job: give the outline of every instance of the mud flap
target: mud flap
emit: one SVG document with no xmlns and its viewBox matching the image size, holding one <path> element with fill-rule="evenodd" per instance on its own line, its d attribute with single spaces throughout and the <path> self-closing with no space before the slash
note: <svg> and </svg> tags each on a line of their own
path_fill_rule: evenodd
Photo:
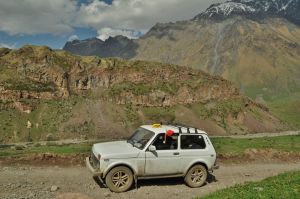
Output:
<svg viewBox="0 0 300 199">
<path fill-rule="evenodd" d="M 137 181 L 138 179 L 136 175 L 134 175 L 135 187 L 137 191 L 138 188 Z"/>
<path fill-rule="evenodd" d="M 102 178 L 98 176 L 94 176 L 93 178 L 95 182 L 99 185 L 100 188 L 107 188 L 107 186 L 105 182 Z"/>
</svg>

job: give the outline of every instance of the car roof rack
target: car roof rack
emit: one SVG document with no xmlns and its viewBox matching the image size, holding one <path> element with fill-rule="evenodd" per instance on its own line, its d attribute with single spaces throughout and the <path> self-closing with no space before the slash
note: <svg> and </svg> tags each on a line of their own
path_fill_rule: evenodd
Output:
<svg viewBox="0 0 300 199">
<path fill-rule="evenodd" d="M 194 128 L 195 132 L 194 133 L 198 134 L 199 133 L 197 128 L 195 127 L 191 127 L 183 124 L 177 123 L 168 123 L 167 125 L 173 126 L 178 128 L 179 129 L 179 133 L 182 134 L 182 128 L 186 128 L 187 129 L 187 133 L 189 134 L 193 132 L 190 131 L 190 128 Z"/>
</svg>

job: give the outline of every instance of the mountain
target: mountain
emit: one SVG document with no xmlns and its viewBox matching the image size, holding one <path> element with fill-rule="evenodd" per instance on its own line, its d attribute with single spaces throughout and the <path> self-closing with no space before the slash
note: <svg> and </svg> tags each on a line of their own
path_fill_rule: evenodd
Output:
<svg viewBox="0 0 300 199">
<path fill-rule="evenodd" d="M 300 92 L 300 28 L 299 23 L 300 5 L 299 0 L 234 0 L 223 3 L 211 5 L 207 10 L 190 20 L 171 23 L 159 23 L 154 26 L 143 36 L 124 47 L 118 57 L 139 60 L 145 60 L 182 65 L 203 70 L 213 75 L 219 75 L 226 79 L 231 81 L 240 89 L 242 93 L 256 100 L 269 106 L 272 112 L 282 119 L 300 129 L 300 109 L 298 108 Z"/>
<path fill-rule="evenodd" d="M 211 7 L 206 11 L 191 20 L 173 23 L 157 24 L 145 35 L 136 42 L 135 54 L 134 59 L 157 61 L 189 66 L 189 67 L 201 69 L 214 75 L 219 75 L 232 82 L 245 94 L 255 100 L 265 104 L 269 107 L 272 113 L 296 128 L 300 128 L 300 110 L 298 106 L 300 93 L 300 29 L 299 24 L 293 14 L 299 15 L 299 1 L 284 1 L 288 3 L 291 2 L 294 6 L 285 8 L 291 8 L 286 11 L 286 17 L 280 14 L 275 14 L 268 12 L 264 14 L 253 13 L 251 16 L 246 8 L 244 14 L 236 12 L 228 12 L 228 14 L 221 14 L 227 12 L 219 12 L 210 16 L 210 12 L 216 7 L 225 7 L 225 5 L 233 5 L 229 2 L 222 4 L 217 4 Z M 246 3 L 262 2 L 267 1 L 247 1 Z M 234 10 L 234 6 L 227 10 Z M 269 2 L 278 2 L 274 0 Z"/>
<path fill-rule="evenodd" d="M 152 27 L 142 38 L 135 40 L 131 40 L 127 44 L 118 47 L 118 53 L 110 53 L 112 48 L 118 45 L 105 45 L 101 44 L 101 53 L 92 53 L 87 55 L 100 55 L 106 52 L 105 57 L 115 56 L 128 59 L 135 59 L 155 61 L 184 65 L 194 68 L 198 68 L 215 75 L 220 75 L 226 79 L 230 80 L 246 94 L 254 99 L 263 95 L 265 99 L 281 93 L 287 94 L 296 91 L 300 91 L 300 29 L 299 25 L 300 13 L 300 0 L 233 0 L 223 3 L 213 4 L 207 10 L 188 21 L 181 21 L 174 23 L 159 23 Z M 81 47 L 77 47 L 83 51 L 88 52 L 88 48 Z M 109 38 L 114 41 L 117 38 Z M 84 55 L 86 53 L 77 53 Z"/>
<path fill-rule="evenodd" d="M 256 21 L 240 16 L 236 16 L 217 22 L 205 19 L 165 24 L 158 24 L 152 28 L 149 32 L 136 42 L 139 47 L 135 52 L 136 53 L 134 59 L 157 61 L 188 66 L 201 69 L 215 75 L 219 75 L 231 81 L 245 93 L 254 98 L 264 90 L 271 95 L 280 92 L 288 93 L 300 89 L 300 27 L 282 18 L 267 18 L 262 21 Z"/>
<path fill-rule="evenodd" d="M 269 113 L 267 108 L 240 94 L 238 90 L 228 81 L 220 77 L 212 76 L 200 70 L 174 65 L 143 61 L 127 61 L 114 58 L 102 58 L 90 56 L 76 56 L 64 51 L 55 51 L 47 47 L 25 46 L 17 50 L 0 49 L 0 143 L 15 142 L 27 140 L 43 140 L 77 138 L 88 138 L 95 139 L 128 137 L 137 126 L 145 123 L 162 122 L 177 122 L 192 125 L 208 131 L 212 135 L 237 134 L 275 131 L 285 129 L 285 125 Z M 27 128 L 28 121 L 32 124 L 32 128 Z"/>
<path fill-rule="evenodd" d="M 232 16 L 241 15 L 245 16 L 251 19 L 259 19 L 270 16 L 274 16 L 281 17 L 285 18 L 299 25 L 300 25 L 300 5 L 299 0 L 231 0 L 233 1 L 228 1 L 224 3 L 213 4 L 204 12 L 195 17 L 194 20 L 205 18 L 224 19 Z"/>
<path fill-rule="evenodd" d="M 125 54 L 127 53 L 122 50 L 127 46 L 133 43 L 133 41 L 123 36 L 117 36 L 115 37 L 109 37 L 107 40 L 103 41 L 97 38 L 93 38 L 84 40 L 74 40 L 66 43 L 62 50 L 64 50 L 80 55 L 95 55 L 103 57 L 120 57 L 129 58 L 133 56 L 129 54 Z"/>
</svg>

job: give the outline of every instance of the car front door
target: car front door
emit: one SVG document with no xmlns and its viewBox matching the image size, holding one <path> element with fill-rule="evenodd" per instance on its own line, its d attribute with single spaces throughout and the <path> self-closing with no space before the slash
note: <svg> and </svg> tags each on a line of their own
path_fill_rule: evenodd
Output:
<svg viewBox="0 0 300 199">
<path fill-rule="evenodd" d="M 145 154 L 146 158 L 145 172 L 145 176 L 152 176 L 180 174 L 181 170 L 180 157 L 180 153 L 178 147 L 178 134 L 173 134 L 175 135 L 165 137 L 165 133 L 162 133 L 157 135 L 152 144 L 156 147 L 156 151 L 152 151 L 146 150 Z"/>
</svg>

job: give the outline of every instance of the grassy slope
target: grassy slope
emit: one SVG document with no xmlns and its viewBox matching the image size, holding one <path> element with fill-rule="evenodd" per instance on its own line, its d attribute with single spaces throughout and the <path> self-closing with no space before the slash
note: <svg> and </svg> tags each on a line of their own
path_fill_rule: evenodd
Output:
<svg viewBox="0 0 300 199">
<path fill-rule="evenodd" d="M 27 100 L 23 102 L 30 104 L 33 104 L 35 108 L 30 114 L 22 113 L 19 111 L 14 109 L 2 110 L 0 112 L 0 141 L 6 137 L 9 137 L 16 142 L 22 141 L 26 141 L 44 139 L 45 141 L 45 136 L 50 133 L 57 133 L 59 128 L 60 123 L 65 121 L 70 118 L 72 114 L 71 111 L 73 106 L 81 100 L 77 98 L 72 98 L 68 100 L 47 100 L 33 101 Z M 28 119 L 33 125 L 32 129 L 30 129 L 30 136 L 29 131 L 26 127 Z"/>
<path fill-rule="evenodd" d="M 39 146 L 29 147 L 22 150 L 8 149 L 0 149 L 0 157 L 9 157 L 27 154 L 41 154 L 45 153 L 58 154 L 62 154 L 60 155 L 67 154 L 71 154 L 86 153 L 90 151 L 92 145 L 90 144 L 85 143 L 83 144 L 75 144 L 59 146 L 60 145 L 53 145 Z"/>
<path fill-rule="evenodd" d="M 243 154 L 244 151 L 249 148 L 254 149 L 273 149 L 292 152 L 300 152 L 300 136 L 284 136 L 280 137 L 266 138 L 244 139 L 222 138 L 212 138 L 212 142 L 213 142 L 216 149 L 217 153 L 222 154 L 229 154 L 238 155 Z M 26 148 L 22 150 L 18 150 L 12 149 L 7 146 L 0 147 L 0 157 L 21 155 L 25 154 L 40 153 L 68 154 L 85 153 L 89 152 L 92 144 L 84 143 L 80 144 L 76 144 L 60 146 L 61 145 L 51 145 L 49 144 L 45 146 L 35 146 Z"/>
<path fill-rule="evenodd" d="M 268 178 L 260 182 L 250 182 L 243 185 L 237 185 L 233 187 L 218 191 L 204 198 L 209 199 L 215 199 L 220 198 L 224 199 L 239 198 L 259 199 L 282 198 L 300 198 L 300 171 L 295 172 L 290 172 L 278 175 L 278 176 Z"/>
<path fill-rule="evenodd" d="M 280 97 L 275 98 L 267 102 L 269 107 L 270 107 L 271 112 L 283 121 L 287 122 L 289 125 L 297 129 L 300 129 L 300 92 L 298 92 L 292 94 Z"/>
<path fill-rule="evenodd" d="M 257 138 L 245 139 L 223 138 L 213 138 L 212 141 L 218 154 L 231 154 L 236 155 L 243 154 L 243 152 L 247 149 L 273 149 L 277 150 L 286 151 L 300 152 L 300 136 L 283 136 L 279 137 L 273 137 Z"/>
</svg>

